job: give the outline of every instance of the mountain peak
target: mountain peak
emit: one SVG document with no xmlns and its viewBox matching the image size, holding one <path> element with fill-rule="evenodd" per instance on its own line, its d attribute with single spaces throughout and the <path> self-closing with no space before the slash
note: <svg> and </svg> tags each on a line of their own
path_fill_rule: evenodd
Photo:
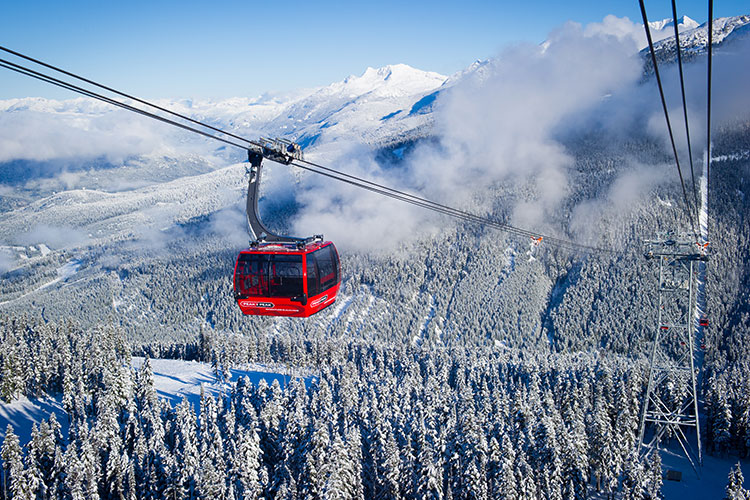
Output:
<svg viewBox="0 0 750 500">
<path fill-rule="evenodd" d="M 327 87 L 328 91 L 334 93 L 342 92 L 352 97 L 366 94 L 372 92 L 394 95 L 408 95 L 425 91 L 439 86 L 446 80 L 446 76 L 436 73 L 417 69 L 405 64 L 393 64 L 377 68 L 369 67 L 359 76 L 351 75 L 344 80 L 333 84 Z"/>
<path fill-rule="evenodd" d="M 352 82 L 361 80 L 378 81 L 386 81 L 392 78 L 413 80 L 423 78 L 434 78 L 445 79 L 445 76 L 432 72 L 425 71 L 414 68 L 406 64 L 398 63 L 377 68 L 367 67 L 361 76 L 350 75 L 344 82 Z"/>
<path fill-rule="evenodd" d="M 685 15 L 680 18 L 680 23 L 679 21 L 678 26 L 682 26 L 686 28 L 686 29 L 690 29 L 698 27 L 700 23 Z"/>
<path fill-rule="evenodd" d="M 649 26 L 652 30 L 661 31 L 669 28 L 673 29 L 674 25 L 674 20 L 671 18 L 667 18 L 660 21 L 648 22 Z M 696 21 L 685 15 L 678 19 L 678 23 L 677 25 L 680 30 L 684 30 L 693 29 L 701 25 Z"/>
</svg>

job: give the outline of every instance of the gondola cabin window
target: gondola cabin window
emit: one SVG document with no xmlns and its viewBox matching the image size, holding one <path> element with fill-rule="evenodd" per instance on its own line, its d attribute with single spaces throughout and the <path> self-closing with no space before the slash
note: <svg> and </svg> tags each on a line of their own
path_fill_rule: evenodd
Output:
<svg viewBox="0 0 750 500">
<path fill-rule="evenodd" d="M 319 286 L 318 290 L 324 291 L 330 288 L 338 282 L 338 259 L 334 254 L 335 250 L 331 244 L 316 251 L 311 254 L 314 258 L 317 265 L 319 276 Z"/>
<path fill-rule="evenodd" d="M 290 298 L 299 296 L 303 294 L 303 273 L 302 269 L 303 255 L 285 255 L 241 254 L 237 268 L 236 281 L 239 293 L 251 297 L 286 297 Z"/>
</svg>

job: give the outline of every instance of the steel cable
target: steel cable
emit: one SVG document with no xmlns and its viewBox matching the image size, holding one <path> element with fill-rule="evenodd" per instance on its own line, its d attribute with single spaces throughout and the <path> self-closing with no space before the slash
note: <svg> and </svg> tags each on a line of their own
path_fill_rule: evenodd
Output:
<svg viewBox="0 0 750 500">
<path fill-rule="evenodd" d="M 25 75 L 54 85 L 101 101 L 154 119 L 204 136 L 209 138 L 214 139 L 239 148 L 246 149 L 246 146 L 242 145 L 180 123 L 140 109 L 91 91 L 24 67 L 4 59 L 0 59 L 0 66 Z"/>
<path fill-rule="evenodd" d="M 681 53 L 681 49 L 677 19 L 676 0 L 672 0 L 673 23 L 674 27 L 676 48 L 680 82 L 685 125 L 688 152 L 692 184 L 692 188 L 694 196 L 694 201 L 696 209 L 696 213 L 698 213 L 699 204 L 694 171 L 694 166 L 691 143 L 691 137 L 689 129 L 687 105 L 686 102 L 686 95 L 684 81 L 683 67 Z"/>
<path fill-rule="evenodd" d="M 665 118 L 677 169 L 688 216 L 697 239 L 697 234 L 694 212 L 689 201 L 680 165 L 667 105 L 660 75 L 653 42 L 648 21 L 644 0 L 639 0 L 645 31 L 648 43 L 654 71 L 658 87 Z"/>
<path fill-rule="evenodd" d="M 10 49 L 0 46 L 1 50 L 34 63 L 61 73 L 120 96 L 148 106 L 171 115 L 201 126 L 260 147 L 263 146 L 261 144 L 233 134 L 191 118 L 187 116 L 157 105 L 126 93 L 117 90 L 81 76 Z"/>
<path fill-rule="evenodd" d="M 713 29 L 713 0 L 709 0 L 708 5 L 708 23 L 707 27 L 708 33 L 708 48 L 707 71 L 707 122 L 706 171 L 706 203 L 709 203 L 710 186 L 711 148 L 711 117 L 712 73 L 712 51 Z M 706 233 L 705 235 L 706 241 L 709 241 L 709 218 L 706 216 Z M 708 205 L 705 210 L 708 214 Z"/>
</svg>

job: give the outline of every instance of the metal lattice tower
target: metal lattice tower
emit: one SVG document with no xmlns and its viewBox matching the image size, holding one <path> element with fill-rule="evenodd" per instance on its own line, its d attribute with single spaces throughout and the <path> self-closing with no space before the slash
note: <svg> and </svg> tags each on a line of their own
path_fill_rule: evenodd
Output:
<svg viewBox="0 0 750 500">
<path fill-rule="evenodd" d="M 705 248 L 697 245 L 693 236 L 666 233 L 645 242 L 645 258 L 659 261 L 658 317 L 650 359 L 649 381 L 640 421 L 639 450 L 647 454 L 664 440 L 676 439 L 684 455 L 697 473 L 702 461 L 694 353 L 696 348 L 694 333 L 696 329 L 695 301 L 697 262 L 708 260 Z M 696 448 L 689 442 L 695 437 Z"/>
</svg>

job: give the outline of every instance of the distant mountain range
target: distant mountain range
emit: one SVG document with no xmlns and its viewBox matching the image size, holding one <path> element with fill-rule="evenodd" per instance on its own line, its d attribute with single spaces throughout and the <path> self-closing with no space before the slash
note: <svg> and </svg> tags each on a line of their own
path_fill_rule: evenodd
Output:
<svg viewBox="0 0 750 500">
<path fill-rule="evenodd" d="M 338 146 L 349 142 L 362 143 L 377 147 L 393 146 L 430 135 L 434 105 L 439 94 L 470 77 L 483 74 L 490 61 L 477 61 L 461 72 L 448 76 L 413 68 L 403 64 L 367 69 L 359 76 L 352 76 L 324 87 L 282 95 L 270 94 L 255 98 L 235 98 L 222 101 L 163 101 L 158 103 L 245 137 L 278 136 L 293 138 L 309 151 L 314 149 L 321 160 L 335 156 Z M 6 238 L 34 224 L 22 213 L 33 210 L 35 220 L 52 222 L 63 216 L 59 209 L 47 215 L 38 212 L 57 205 L 74 206 L 73 198 L 87 206 L 99 206 L 114 195 L 95 194 L 92 190 L 110 193 L 123 190 L 142 193 L 158 191 L 156 185 L 186 177 L 210 173 L 216 166 L 243 160 L 241 153 L 208 144 L 198 149 L 184 147 L 185 138 L 169 130 L 150 154 L 130 157 L 121 162 L 111 162 L 107 143 L 97 149 L 97 137 L 107 134 L 118 135 L 117 123 L 123 113 L 105 104 L 83 98 L 60 101 L 34 98 L 0 101 L 0 112 L 8 126 L 8 144 L 13 140 L 14 118 L 32 116 L 41 120 L 56 119 L 80 133 L 87 145 L 84 154 L 74 147 L 59 148 L 63 153 L 70 148 L 74 164 L 57 159 L 35 163 L 39 145 L 34 144 L 18 152 L 17 157 L 4 164 L 5 173 L 2 183 L 11 186 L 37 189 L 36 193 L 44 195 L 85 186 L 89 191 L 59 193 L 47 200 L 38 201 L 34 210 L 30 206 L 13 215 L 6 213 L 1 216 L 4 221 L 0 236 Z M 750 35 L 750 15 L 714 20 L 714 42 L 716 50 L 721 50 Z M 707 28 L 684 15 L 679 21 L 681 46 L 687 59 L 706 51 Z M 667 62 L 674 60 L 675 39 L 668 36 L 655 44 L 659 60 Z M 136 143 L 154 139 L 155 130 L 136 126 L 119 142 Z M 56 174 L 68 172 L 64 185 L 54 181 L 39 182 L 29 176 L 45 177 L 45 168 Z M 650 23 L 659 36 L 671 34 L 673 21 L 669 19 Z M 18 204 L 13 200 L 3 200 L 0 210 L 11 208 Z M 188 211 L 176 220 L 196 215 L 184 205 L 179 209 Z M 225 155 L 217 165 L 209 155 Z M 220 191 L 227 192 L 223 184 L 212 182 Z M 111 217 L 107 227 L 119 227 Z M 165 193 L 172 189 L 169 184 L 164 184 Z M 6 148 L 6 155 L 12 155 L 12 148 Z M 97 209 L 96 214 L 109 213 Z"/>
</svg>

